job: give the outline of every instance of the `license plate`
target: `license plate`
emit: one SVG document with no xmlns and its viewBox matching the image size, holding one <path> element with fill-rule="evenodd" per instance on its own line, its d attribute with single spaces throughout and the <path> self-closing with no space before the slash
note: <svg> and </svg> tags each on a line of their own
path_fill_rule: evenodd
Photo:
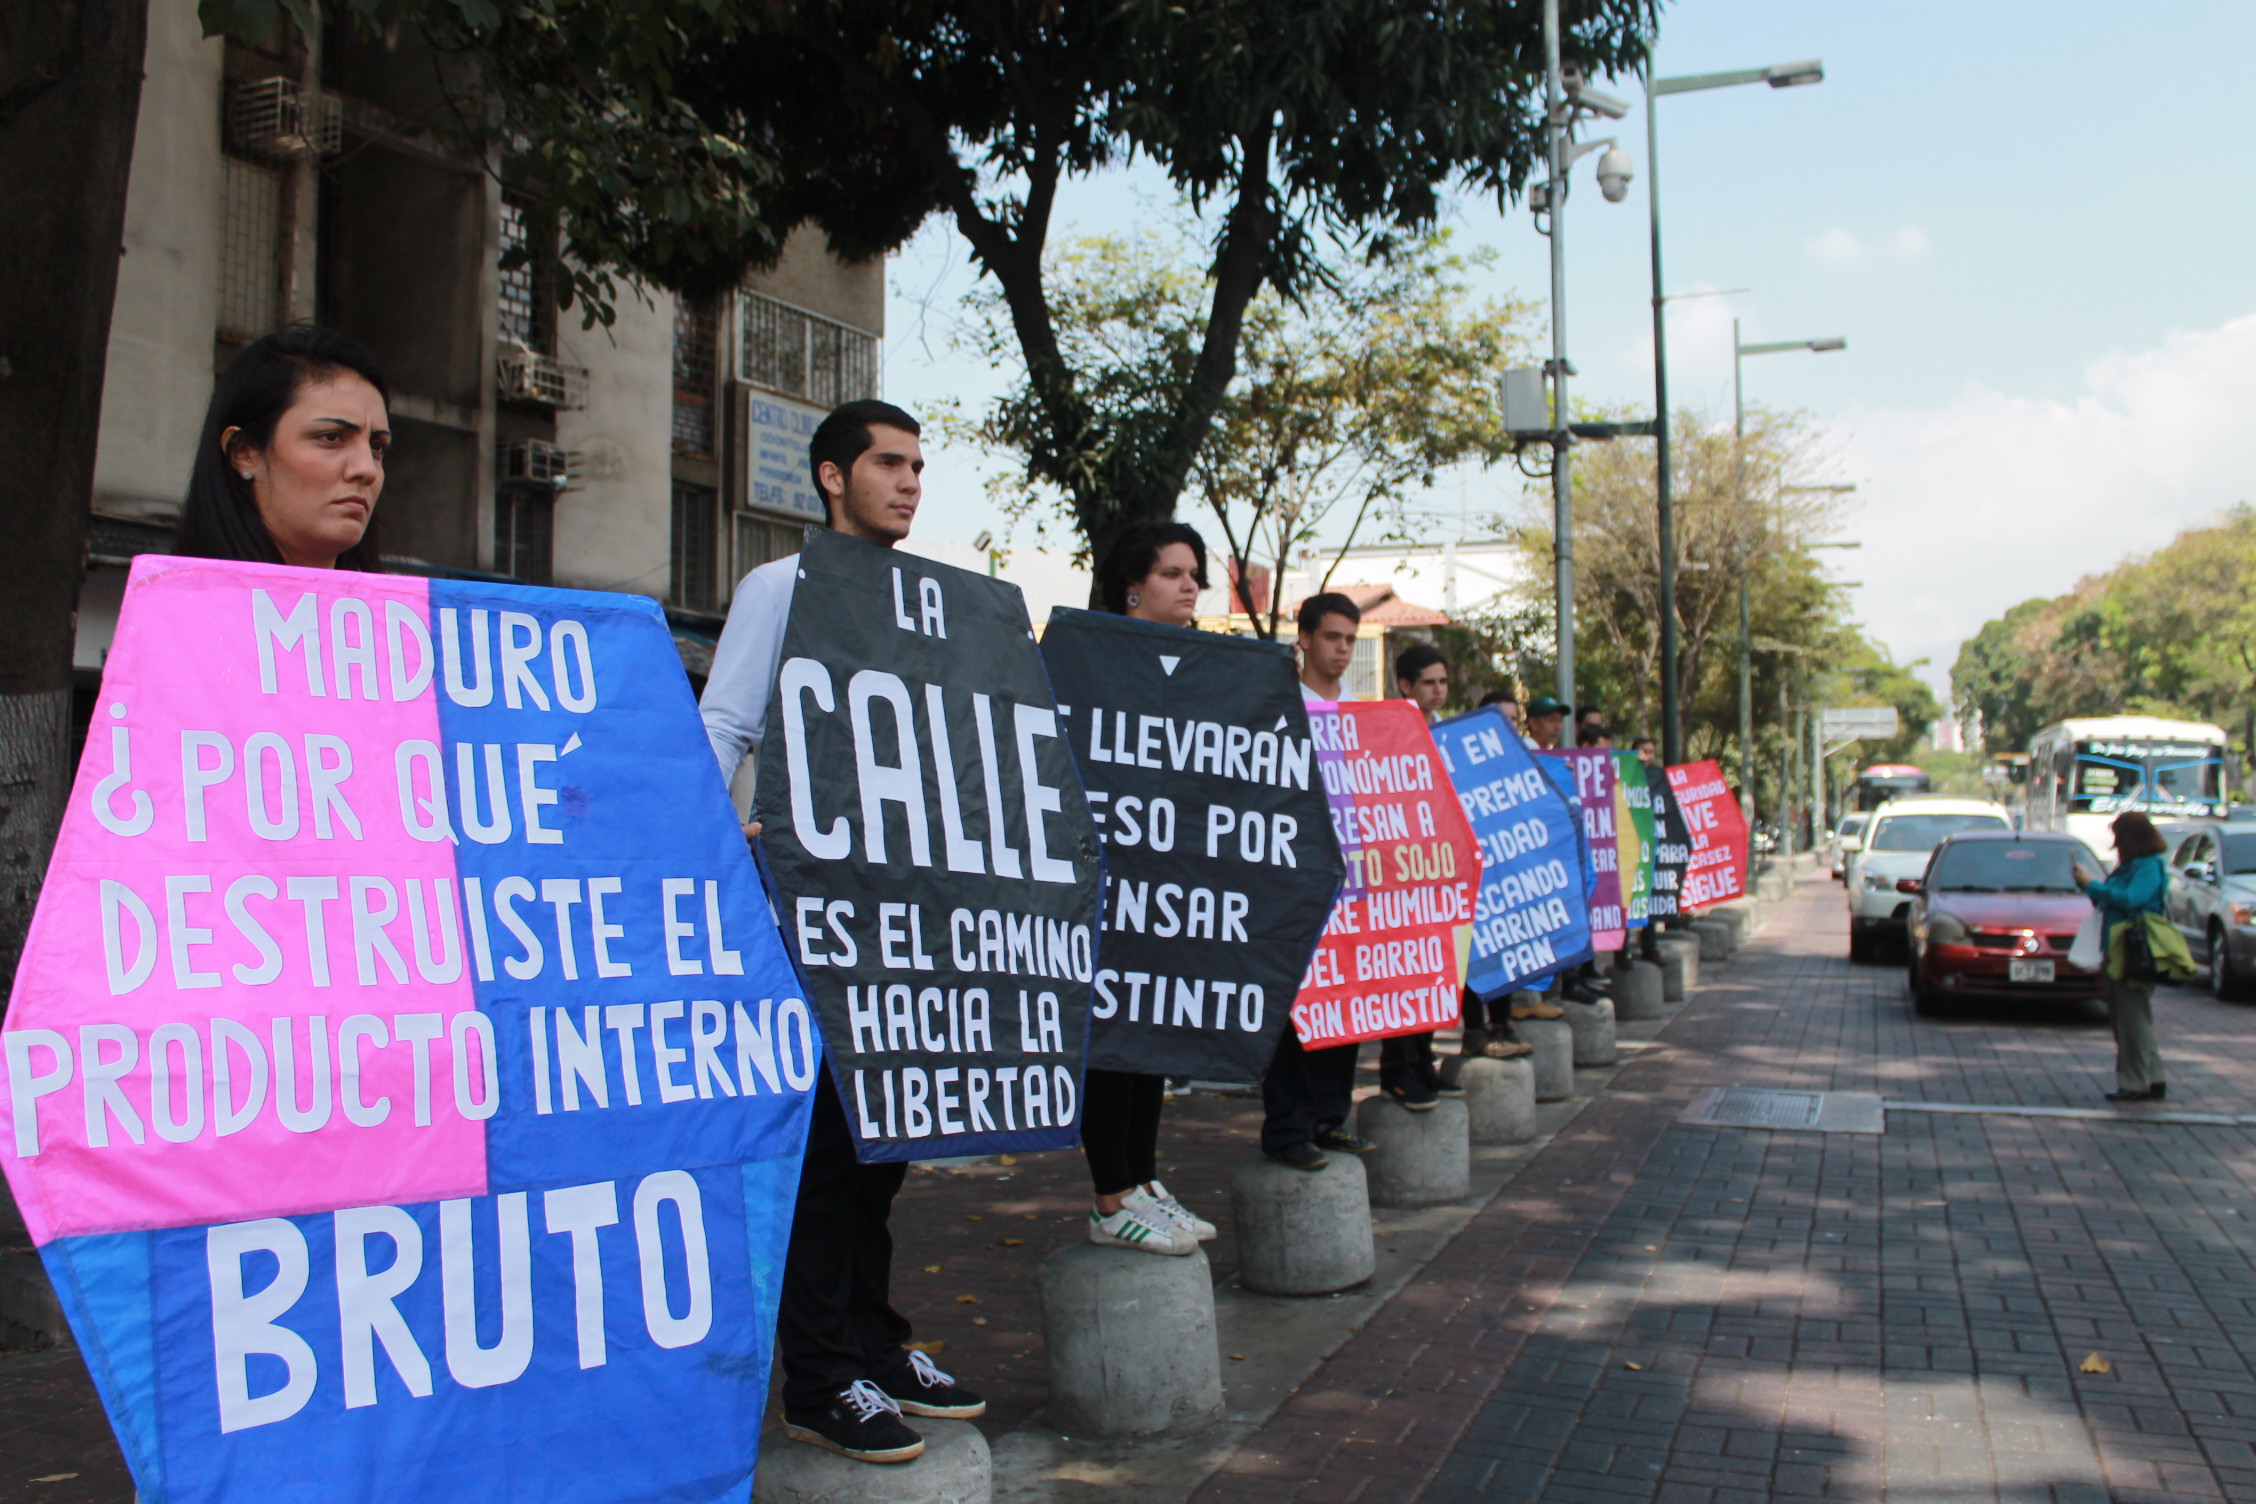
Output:
<svg viewBox="0 0 2256 1504">
<path fill-rule="evenodd" d="M 2009 961 L 2009 980 L 2013 982 L 2048 983 L 2055 981 L 2055 963 L 2051 960 L 2026 960 L 2017 959 Z"/>
</svg>

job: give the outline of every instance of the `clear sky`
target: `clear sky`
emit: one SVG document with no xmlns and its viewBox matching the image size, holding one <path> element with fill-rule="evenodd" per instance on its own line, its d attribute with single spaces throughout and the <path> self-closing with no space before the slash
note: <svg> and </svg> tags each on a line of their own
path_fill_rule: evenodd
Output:
<svg viewBox="0 0 2256 1504">
<path fill-rule="evenodd" d="M 1752 289 L 1675 304 L 1669 331 L 1673 399 L 1729 421 L 1732 317 L 1750 342 L 1843 335 L 1847 352 L 1766 356 L 1746 362 L 1749 401 L 1808 410 L 1833 437 L 1836 478 L 1859 486 L 1841 536 L 1864 546 L 1837 558 L 1862 621 L 1900 657 L 1930 659 L 1929 678 L 1942 688 L 1960 640 L 2018 599 L 2054 593 L 2256 494 L 2256 96 L 2244 77 L 2256 47 L 2256 2 L 2203 0 L 2149 7 L 2087 0 L 1912 0 L 1816 5 L 1778 0 L 1681 0 L 1664 11 L 1658 61 L 1663 77 L 1822 57 L 1824 84 L 1778 92 L 1759 86 L 1664 98 L 1660 105 L 1662 197 L 1669 290 Z M 1641 174 L 1625 204 L 1604 204 L 1583 162 L 1567 217 L 1568 325 L 1580 399 L 1649 406 L 1652 396 L 1645 132 L 1637 83 L 1609 86 L 1639 106 L 1617 130 Z M 885 391 L 912 409 L 952 394 L 974 401 L 1001 383 L 947 348 L 955 300 L 973 284 L 959 240 L 937 221 L 893 262 Z M 1541 298 L 1548 250 L 1524 210 L 1464 200 L 1452 216 L 1463 240 L 1497 249 L 1496 290 Z M 1000 522 L 980 492 L 975 455 L 937 452 L 924 534 L 963 541 Z M 1062 207 L 1060 228 L 1119 231 L 1152 211 L 1149 181 L 1119 176 L 1081 187 Z M 1508 469 L 1469 481 L 1474 509 L 1513 509 L 1520 484 Z"/>
</svg>

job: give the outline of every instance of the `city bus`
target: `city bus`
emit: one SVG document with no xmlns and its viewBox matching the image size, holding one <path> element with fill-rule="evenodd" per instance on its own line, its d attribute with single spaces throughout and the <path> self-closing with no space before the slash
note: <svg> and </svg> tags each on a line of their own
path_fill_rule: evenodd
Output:
<svg viewBox="0 0 2256 1504">
<path fill-rule="evenodd" d="M 2224 760 L 2227 734 L 2217 725 L 2140 716 L 2069 719 L 2043 729 L 2030 740 L 2024 821 L 2028 829 L 2062 831 L 2078 837 L 2111 862 L 2114 858 L 2110 821 L 2120 812 L 2139 811 L 2159 821 L 2223 817 L 2226 803 Z"/>
<path fill-rule="evenodd" d="M 1867 812 L 1876 810 L 1889 799 L 1932 792 L 1932 779 L 1923 769 L 1910 765 L 1878 764 L 1864 769 L 1856 779 L 1854 809 Z"/>
</svg>

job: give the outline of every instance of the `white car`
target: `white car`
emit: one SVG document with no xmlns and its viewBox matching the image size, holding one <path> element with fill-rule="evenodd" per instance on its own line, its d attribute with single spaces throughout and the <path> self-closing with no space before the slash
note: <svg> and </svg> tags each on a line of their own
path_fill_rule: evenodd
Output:
<svg viewBox="0 0 2256 1504">
<path fill-rule="evenodd" d="M 1899 880 L 1920 878 L 1935 847 L 1950 835 L 1969 830 L 2012 830 L 2011 816 L 2001 805 L 1985 800 L 1951 796 L 1917 795 L 1891 800 L 1872 813 L 1860 849 L 1849 856 L 1846 877 L 1850 932 L 1849 953 L 1851 961 L 1872 961 L 1882 937 L 1903 932 L 1911 897 L 1897 889 Z"/>
<path fill-rule="evenodd" d="M 1863 833 L 1871 818 L 1869 812 L 1846 812 L 1826 845 L 1824 860 L 1835 879 L 1845 879 L 1849 863 L 1862 845 Z"/>
</svg>

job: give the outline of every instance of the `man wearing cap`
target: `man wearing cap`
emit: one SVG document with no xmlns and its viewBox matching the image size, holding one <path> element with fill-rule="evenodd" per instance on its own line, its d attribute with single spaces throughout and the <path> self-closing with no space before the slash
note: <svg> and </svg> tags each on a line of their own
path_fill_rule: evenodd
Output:
<svg viewBox="0 0 2256 1504">
<path fill-rule="evenodd" d="M 1532 745 L 1540 749 L 1557 749 L 1561 744 L 1568 708 L 1562 701 L 1547 695 L 1538 695 L 1525 706 L 1525 737 Z"/>
</svg>

